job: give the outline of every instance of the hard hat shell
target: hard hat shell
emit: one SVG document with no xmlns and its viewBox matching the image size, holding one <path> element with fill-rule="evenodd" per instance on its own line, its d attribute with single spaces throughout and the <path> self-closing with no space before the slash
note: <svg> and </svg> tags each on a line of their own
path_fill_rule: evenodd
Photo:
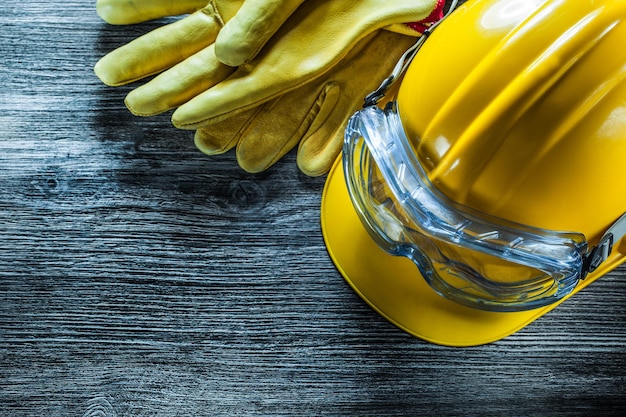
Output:
<svg viewBox="0 0 626 417">
<path fill-rule="evenodd" d="M 463 5 L 441 23 L 420 49 L 404 76 L 397 97 L 398 113 L 416 154 L 434 186 L 453 201 L 506 220 L 538 228 L 583 233 L 591 245 L 596 245 L 600 237 L 626 210 L 626 2 L 622 0 L 474 0 Z M 418 337 L 442 345 L 465 346 L 493 342 L 521 329 L 626 260 L 626 243 L 616 241 L 610 258 L 578 285 L 570 295 L 553 304 L 533 310 L 503 313 L 472 309 L 439 296 L 426 285 L 408 259 L 387 254 L 376 246 L 358 219 L 337 163 L 328 177 L 322 201 L 321 219 L 324 238 L 331 257 L 352 288 L 373 308 L 397 326 Z"/>
<path fill-rule="evenodd" d="M 594 245 L 610 225 L 626 211 L 626 26 L 626 1 L 616 0 L 476 0 L 457 10 L 433 33 L 407 70 L 398 93 L 398 109 L 405 130 L 421 163 L 435 187 L 456 202 L 507 220 L 539 228 L 581 232 Z"/>
</svg>

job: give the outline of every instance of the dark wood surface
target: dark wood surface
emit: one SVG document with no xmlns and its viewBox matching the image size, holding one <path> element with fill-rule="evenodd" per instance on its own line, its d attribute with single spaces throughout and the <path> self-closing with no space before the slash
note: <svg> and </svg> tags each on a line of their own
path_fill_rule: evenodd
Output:
<svg viewBox="0 0 626 417">
<path fill-rule="evenodd" d="M 0 416 L 54 416 L 345 415 L 349 416 L 434 415 L 596 416 L 622 415 L 626 409 L 626 268 L 618 269 L 528 327 L 501 341 L 481 347 L 456 349 L 432 345 L 403 333 L 366 306 L 345 283 L 326 253 L 318 220 L 324 178 L 307 178 L 296 170 L 293 153 L 268 172 L 250 176 L 237 167 L 232 154 L 209 158 L 195 150 L 191 133 L 170 128 L 169 115 L 145 119 L 130 116 L 121 102 L 129 88 L 107 88 L 92 73 L 92 66 L 104 53 L 157 26 L 151 23 L 127 28 L 109 27 L 96 16 L 93 0 L 3 1 L 0 7 L 0 379 Z"/>
</svg>

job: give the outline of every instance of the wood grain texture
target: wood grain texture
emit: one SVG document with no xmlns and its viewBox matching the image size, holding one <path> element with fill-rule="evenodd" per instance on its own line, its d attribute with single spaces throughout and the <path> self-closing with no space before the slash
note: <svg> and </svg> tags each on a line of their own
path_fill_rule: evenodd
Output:
<svg viewBox="0 0 626 417">
<path fill-rule="evenodd" d="M 92 0 L 30 2 L 5 0 L 0 7 L 0 225 L 0 416 L 179 416 L 250 415 L 337 416 L 481 415 L 568 416 L 622 415 L 626 410 L 626 268 L 616 270 L 543 318 L 507 339 L 487 346 L 459 349 L 429 345 L 398 330 L 365 305 L 339 276 L 325 249 L 319 225 L 319 208 L 324 178 L 307 178 L 296 170 L 293 153 L 268 172 L 253 176 L 238 170 L 232 154 L 207 158 L 194 149 L 191 133 L 171 129 L 167 115 L 146 119 L 129 116 L 121 101 L 130 87 L 113 89 L 100 85 L 91 68 L 100 56 L 159 24 L 146 24 L 125 28 L 107 26 L 98 19 Z"/>
</svg>

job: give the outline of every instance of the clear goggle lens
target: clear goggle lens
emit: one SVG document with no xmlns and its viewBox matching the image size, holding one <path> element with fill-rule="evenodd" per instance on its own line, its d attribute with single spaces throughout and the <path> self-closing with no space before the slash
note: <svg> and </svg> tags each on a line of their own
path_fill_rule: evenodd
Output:
<svg viewBox="0 0 626 417">
<path fill-rule="evenodd" d="M 536 308 L 551 304 L 571 293 L 582 276 L 588 246 L 583 234 L 571 232 L 567 233 L 538 229 L 501 220 L 454 203 L 432 186 L 406 138 L 394 103 L 390 103 L 384 110 L 372 106 L 359 111 L 350 119 L 346 132 L 343 156 L 344 172 L 351 199 L 361 220 L 380 247 L 394 255 L 404 256 L 412 260 L 431 287 L 442 296 L 471 307 L 496 311 L 515 311 Z"/>
</svg>

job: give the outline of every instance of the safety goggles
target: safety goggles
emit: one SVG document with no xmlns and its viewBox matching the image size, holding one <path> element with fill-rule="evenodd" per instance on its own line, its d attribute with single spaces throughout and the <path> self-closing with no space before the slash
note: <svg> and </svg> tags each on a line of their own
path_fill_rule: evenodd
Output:
<svg viewBox="0 0 626 417">
<path fill-rule="evenodd" d="M 584 276 L 609 257 L 613 243 L 626 234 L 626 216 L 622 216 L 604 235 L 596 247 L 590 248 L 583 234 L 539 229 L 506 221 L 455 203 L 440 192 L 430 183 L 405 134 L 395 103 L 391 102 L 383 110 L 374 105 L 368 106 L 356 113 L 350 120 L 346 130 L 343 157 L 344 173 L 351 200 L 362 223 L 379 246 L 390 254 L 404 256 L 413 261 L 428 284 L 440 295 L 467 306 L 490 311 L 516 311 L 532 309 L 552 304 L 571 293 Z"/>
</svg>

